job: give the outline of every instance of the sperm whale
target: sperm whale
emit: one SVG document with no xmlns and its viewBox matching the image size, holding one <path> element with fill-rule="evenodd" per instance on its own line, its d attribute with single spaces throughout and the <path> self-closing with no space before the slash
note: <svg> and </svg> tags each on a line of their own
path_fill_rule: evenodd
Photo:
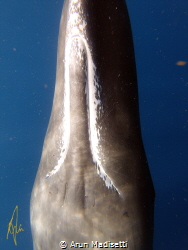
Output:
<svg viewBox="0 0 188 250">
<path fill-rule="evenodd" d="M 61 17 L 58 43 L 57 66 L 55 90 L 52 110 L 50 120 L 44 142 L 41 159 L 31 196 L 30 216 L 34 250 L 50 250 L 80 248 L 123 247 L 132 250 L 152 250 L 153 230 L 154 189 L 142 141 L 140 126 L 136 69 L 131 27 L 125 0 L 65 0 Z"/>
</svg>

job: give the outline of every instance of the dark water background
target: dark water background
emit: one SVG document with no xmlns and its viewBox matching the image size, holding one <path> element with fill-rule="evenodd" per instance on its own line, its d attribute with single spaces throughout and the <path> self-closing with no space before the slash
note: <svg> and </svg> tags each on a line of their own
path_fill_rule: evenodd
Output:
<svg viewBox="0 0 188 250">
<path fill-rule="evenodd" d="M 5 250 L 11 249 L 32 250 L 32 242 L 29 217 L 29 207 L 31 191 L 41 155 L 43 142 L 47 127 L 51 110 L 55 79 L 58 30 L 63 0 L 52 1 L 42 0 L 0 0 L 0 7 L 0 249 Z M 188 250 L 188 245 L 188 100 L 188 64 L 181 66 L 176 65 L 177 61 L 188 61 L 188 0 L 127 0 L 133 33 L 138 75 L 141 122 L 144 143 L 156 192 L 154 250 L 164 250 L 169 249 Z M 17 204 L 19 208 L 19 222 L 24 230 L 17 235 L 17 246 L 15 246 L 11 235 L 6 240 L 7 225 L 10 220 L 14 209 Z"/>
</svg>

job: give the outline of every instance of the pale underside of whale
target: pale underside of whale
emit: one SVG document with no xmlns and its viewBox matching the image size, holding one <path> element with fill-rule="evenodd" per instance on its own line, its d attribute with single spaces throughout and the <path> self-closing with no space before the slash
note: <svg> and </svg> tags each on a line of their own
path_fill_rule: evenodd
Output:
<svg viewBox="0 0 188 250">
<path fill-rule="evenodd" d="M 67 249 L 72 249 L 69 244 L 73 241 L 79 243 L 89 243 L 93 241 L 104 242 L 109 241 L 114 242 L 127 241 L 129 250 L 152 250 L 154 191 L 153 186 L 142 142 L 140 129 L 136 72 L 132 37 L 128 13 L 124 0 L 97 0 L 93 1 L 83 0 L 65 0 L 60 24 L 55 92 L 51 116 L 44 143 L 42 155 L 31 198 L 31 222 L 34 250 L 53 250 L 60 249 L 59 242 L 66 241 L 68 245 Z"/>
</svg>

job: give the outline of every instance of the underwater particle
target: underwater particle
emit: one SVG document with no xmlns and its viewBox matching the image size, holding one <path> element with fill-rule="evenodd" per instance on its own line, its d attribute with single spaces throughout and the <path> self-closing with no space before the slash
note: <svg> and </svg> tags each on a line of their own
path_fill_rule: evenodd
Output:
<svg viewBox="0 0 188 250">
<path fill-rule="evenodd" d="M 188 63 L 185 61 L 178 61 L 177 60 L 176 65 L 180 66 L 184 66 Z"/>
</svg>

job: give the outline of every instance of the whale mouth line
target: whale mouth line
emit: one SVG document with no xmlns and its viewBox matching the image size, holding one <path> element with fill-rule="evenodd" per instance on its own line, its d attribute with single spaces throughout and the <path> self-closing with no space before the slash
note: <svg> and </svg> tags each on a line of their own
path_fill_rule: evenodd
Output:
<svg viewBox="0 0 188 250">
<path fill-rule="evenodd" d="M 106 186 L 115 190 L 120 194 L 118 190 L 115 186 L 113 182 L 105 171 L 102 162 L 101 158 L 104 159 L 102 148 L 100 144 L 100 131 L 102 128 L 96 123 L 103 114 L 103 110 L 102 103 L 100 97 L 100 88 L 99 79 L 97 75 L 97 70 L 94 62 L 92 56 L 92 51 L 86 39 L 82 36 L 78 34 L 72 34 L 66 42 L 64 69 L 65 72 L 64 77 L 64 98 L 63 117 L 62 134 L 63 134 L 60 145 L 60 154 L 59 159 L 57 164 L 46 176 L 46 178 L 50 177 L 58 172 L 65 160 L 69 149 L 70 135 L 70 81 L 70 67 L 69 69 L 70 61 L 70 53 L 76 53 L 76 56 L 81 58 L 81 54 L 80 51 L 84 51 L 86 58 L 87 67 L 86 68 L 86 77 L 87 77 L 85 89 L 86 97 L 87 110 L 88 122 L 88 131 L 90 147 L 92 158 L 97 170 L 98 175 L 102 178 Z M 77 44 L 75 47 L 75 41 Z M 84 66 L 82 70 L 85 70 Z"/>
</svg>

